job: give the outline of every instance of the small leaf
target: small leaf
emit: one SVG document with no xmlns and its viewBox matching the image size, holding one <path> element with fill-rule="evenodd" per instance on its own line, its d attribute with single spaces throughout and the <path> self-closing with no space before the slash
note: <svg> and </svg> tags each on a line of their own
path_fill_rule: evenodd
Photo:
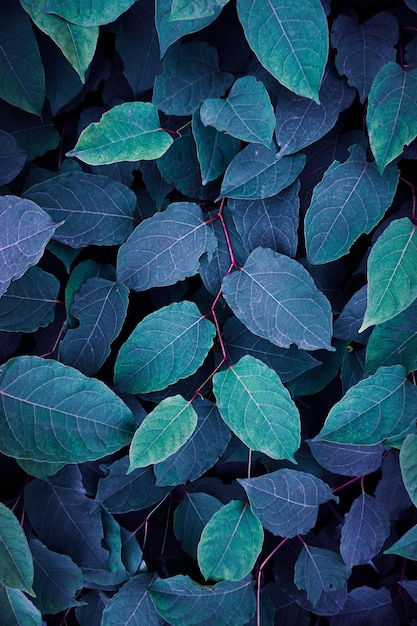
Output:
<svg viewBox="0 0 417 626">
<path fill-rule="evenodd" d="M 252 511 L 259 519 L 264 527 L 275 535 L 286 537 L 293 537 L 299 534 L 306 534 L 316 523 L 319 505 L 330 500 L 337 500 L 326 483 L 312 475 L 304 472 L 286 469 L 282 469 L 257 478 L 237 479 L 245 490 L 249 499 Z"/>
<path fill-rule="evenodd" d="M 112 108 L 102 116 L 99 122 L 93 122 L 82 132 L 74 149 L 65 155 L 75 157 L 88 164 L 93 165 L 109 164 L 121 161 L 137 161 L 143 159 L 155 159 L 161 156 L 167 151 L 173 140 L 168 133 L 161 129 L 158 113 L 154 106 L 148 102 L 126 102 Z"/>
<path fill-rule="evenodd" d="M 413 560 L 417 562 L 417 524 L 408 531 L 397 541 L 388 549 L 384 551 L 384 554 L 395 554 L 404 558 Z"/>
<path fill-rule="evenodd" d="M 237 581 L 243 579 L 253 568 L 262 547 L 264 535 L 261 523 L 249 508 L 248 504 L 237 500 L 232 500 L 216 512 L 203 529 L 197 551 L 198 563 L 202 573 L 206 580 L 223 580 Z"/>
<path fill-rule="evenodd" d="M 345 564 L 337 553 L 325 549 L 304 545 L 295 565 L 294 578 L 295 583 L 299 589 L 305 589 L 307 593 L 307 598 L 315 605 L 323 592 L 334 591 L 340 589 L 345 585 L 350 573 Z"/>
<path fill-rule="evenodd" d="M 168 19 L 171 21 L 178 21 L 199 19 L 213 16 L 217 10 L 221 9 L 226 5 L 229 0 L 173 0 L 170 18 Z"/>
<path fill-rule="evenodd" d="M 114 21 L 133 4 L 136 0 L 118 0 L 114 3 L 109 3 L 105 0 L 47 0 L 46 6 L 44 10 L 48 14 L 52 13 L 61 17 L 70 22 L 84 26 L 98 26 L 103 24 L 107 24 Z"/>
<path fill-rule="evenodd" d="M 0 586 L 0 620 L 2 624 L 7 624 L 7 626 L 42 626 L 42 616 L 40 612 L 21 590 Z"/>
<path fill-rule="evenodd" d="M 7 507 L 0 502 L 0 584 L 27 592 L 31 595 L 35 595 L 32 589 L 34 574 L 33 561 L 26 537 L 23 530 L 13 512 Z"/>
<path fill-rule="evenodd" d="M 184 497 L 176 509 L 174 515 L 174 530 L 177 540 L 181 542 L 183 550 L 197 561 L 197 547 L 200 540 L 201 534 L 204 528 L 215 512 L 219 511 L 223 506 L 219 500 L 212 496 L 206 493 L 192 493 L 186 492 Z"/>
<path fill-rule="evenodd" d="M 414 505 L 417 506 L 417 435 L 413 434 L 409 434 L 405 439 L 400 451 L 400 464 L 403 481 L 409 495 Z"/>
<path fill-rule="evenodd" d="M 135 433 L 131 444 L 129 457 L 130 457 L 129 473 L 138 468 L 163 461 L 179 449 L 188 439 L 192 434 L 197 424 L 197 414 L 189 402 L 177 395 L 165 399 L 147 416 Z"/>
<path fill-rule="evenodd" d="M 10 134 L 3 130 L 0 130 L 0 184 L 2 185 L 11 182 L 22 170 L 26 160 L 27 154 L 19 145 L 15 138 Z"/>
<path fill-rule="evenodd" d="M 349 340 L 353 340 L 359 343 L 366 343 L 370 334 L 371 330 L 367 330 L 359 334 L 359 329 L 363 320 L 367 304 L 367 285 L 365 285 L 356 292 L 344 307 L 334 324 L 334 336 L 341 339 Z"/>
<path fill-rule="evenodd" d="M 157 613 L 154 605 L 149 595 L 148 587 L 151 583 L 153 579 L 153 574 L 138 574 L 140 575 L 134 576 L 113 595 L 110 603 L 105 608 L 102 615 L 101 626 L 116 626 L 116 624 L 128 624 L 130 626 L 161 626 L 165 623 L 162 617 Z"/>
<path fill-rule="evenodd" d="M 310 350 L 324 348 L 331 351 L 331 310 L 329 302 L 323 294 L 318 291 L 311 277 L 301 264 L 281 254 L 276 253 L 269 249 L 257 248 L 250 256 L 241 270 L 233 272 L 223 279 L 223 296 L 235 314 L 247 327 L 252 332 L 281 347 L 288 348 L 292 342 L 300 348 Z"/>
<path fill-rule="evenodd" d="M 321 2 L 317 0 L 307 0 L 303 3 L 301 12 L 299 5 L 278 0 L 266 4 L 260 0 L 238 0 L 237 5 L 238 15 L 249 44 L 264 67 L 276 78 L 291 91 L 319 102 L 319 89 L 328 55 L 328 33 L 326 17 Z"/>
</svg>

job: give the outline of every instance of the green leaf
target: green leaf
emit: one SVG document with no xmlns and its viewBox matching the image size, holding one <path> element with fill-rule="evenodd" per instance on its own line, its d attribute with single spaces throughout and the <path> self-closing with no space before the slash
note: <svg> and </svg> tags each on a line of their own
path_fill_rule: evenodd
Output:
<svg viewBox="0 0 417 626">
<path fill-rule="evenodd" d="M 28 592 L 30 595 L 34 595 L 32 587 L 34 575 L 33 561 L 32 557 L 25 534 L 16 517 L 12 511 L 0 502 L 0 584 L 10 587 Z"/>
<path fill-rule="evenodd" d="M 298 589 L 305 589 L 307 593 L 307 598 L 315 605 L 323 592 L 334 591 L 342 588 L 345 584 L 350 574 L 350 570 L 348 570 L 340 555 L 330 550 L 304 545 L 295 565 L 294 576 L 294 581 Z"/>
<path fill-rule="evenodd" d="M 252 581 L 250 577 L 238 582 L 223 581 L 213 586 L 200 586 L 187 576 L 177 575 L 166 579 L 157 578 L 150 586 L 149 592 L 159 614 L 173 626 L 190 626 L 198 622 L 199 626 L 227 626 L 245 626 L 255 613 L 256 605 Z M 198 613 L 196 616 L 196 606 L 198 606 Z M 178 598 L 182 599 L 178 603 Z"/>
<path fill-rule="evenodd" d="M 302 5 L 276 0 L 266 3 L 261 0 L 238 0 L 237 4 L 238 16 L 249 44 L 264 67 L 287 88 L 299 95 L 310 98 L 319 104 L 319 90 L 328 55 L 328 31 L 326 17 L 320 0 L 305 0 Z"/>
<path fill-rule="evenodd" d="M 172 5 L 171 14 L 168 21 L 175 21 L 194 20 L 214 16 L 217 10 L 221 10 L 228 2 L 230 0 L 173 0 Z"/>
<path fill-rule="evenodd" d="M 365 151 L 358 143 L 349 148 L 350 156 L 343 164 L 335 161 L 326 172 L 321 182 L 314 188 L 312 200 L 305 219 L 305 234 L 308 262 L 315 264 L 322 264 L 335 260 L 348 253 L 350 248 L 362 233 L 368 233 L 379 223 L 387 209 L 391 206 L 399 178 L 399 172 L 393 164 L 382 177 L 378 172 L 376 165 L 367 161 Z"/>
<path fill-rule="evenodd" d="M 233 500 L 217 511 L 203 529 L 197 551 L 198 564 L 205 579 L 216 581 L 221 580 L 238 581 L 244 578 L 253 568 L 262 547 L 264 535 L 261 523 L 249 508 L 248 504 L 241 501 Z"/>
<path fill-rule="evenodd" d="M 361 381 L 349 389 L 339 402 L 331 408 L 321 432 L 313 439 L 319 441 L 323 440 L 363 445 L 370 445 L 382 442 L 385 438 L 397 436 L 406 431 L 415 419 L 415 412 L 417 400 L 417 389 L 407 380 L 403 366 L 398 365 L 389 367 L 380 367 L 375 374 Z"/>
<path fill-rule="evenodd" d="M 226 423 L 242 442 L 252 450 L 260 451 L 275 459 L 287 459 L 294 462 L 294 454 L 300 446 L 300 418 L 298 410 L 286 388 L 282 384 L 278 375 L 266 365 L 252 356 L 248 355 L 241 358 L 237 364 L 215 374 L 213 380 L 213 388 L 219 410 Z"/>
<path fill-rule="evenodd" d="M 24 166 L 26 160 L 27 154 L 19 145 L 16 139 L 9 133 L 3 130 L 0 130 L 0 184 L 2 185 L 10 182 L 20 173 Z"/>
<path fill-rule="evenodd" d="M 25 595 L 22 591 L 6 587 L 0 586 L 0 623 L 10 626 L 42 626 L 42 616 L 40 612 L 34 605 Z"/>
<path fill-rule="evenodd" d="M 174 530 L 177 540 L 181 542 L 183 550 L 197 561 L 197 549 L 201 534 L 204 528 L 213 515 L 223 507 L 222 503 L 214 497 L 206 493 L 192 493 L 186 492 L 184 497 L 174 512 Z"/>
<path fill-rule="evenodd" d="M 366 120 L 370 144 L 376 163 L 381 174 L 387 165 L 402 153 L 404 147 L 417 137 L 417 122 L 414 113 L 417 96 L 417 70 L 405 70 L 395 63 L 391 62 L 382 67 L 373 81 L 369 95 Z"/>
<path fill-rule="evenodd" d="M 235 81 L 226 99 L 209 98 L 204 101 L 201 107 L 200 114 L 201 120 L 205 126 L 213 126 L 220 132 L 224 131 L 233 136 L 244 141 L 263 145 L 270 149 L 275 125 L 275 116 L 269 95 L 263 83 L 251 76 L 245 76 Z"/>
<path fill-rule="evenodd" d="M 149 594 L 148 587 L 152 582 L 153 578 L 153 574 L 140 574 L 133 577 L 116 592 L 112 597 L 111 601 L 103 611 L 101 623 L 102 626 L 112 626 L 126 624 L 130 626 L 161 626 L 165 623 L 163 619 L 157 612 Z"/>
<path fill-rule="evenodd" d="M 408 531 L 397 541 L 388 549 L 384 551 L 384 554 L 394 554 L 402 557 L 406 559 L 417 561 L 417 524 Z"/>
<path fill-rule="evenodd" d="M 91 123 L 81 134 L 74 149 L 65 155 L 75 157 L 90 165 L 98 165 L 109 164 L 124 161 L 132 161 L 156 159 L 164 154 L 173 142 L 171 136 L 161 128 L 158 113 L 154 106 L 148 102 L 126 102 L 112 108 L 101 117 L 100 121 Z"/>
<path fill-rule="evenodd" d="M 101 381 L 87 378 L 76 370 L 52 360 L 44 360 L 38 357 L 20 356 L 10 360 L 0 369 L 0 391 L 1 405 L 0 448 L 3 453 L 16 458 L 62 463 L 76 463 L 99 458 L 118 450 L 130 442 L 133 432 L 133 417 L 127 406 Z"/>
<path fill-rule="evenodd" d="M 174 303 L 147 316 L 140 322 L 119 351 L 115 366 L 114 383 L 121 390 L 136 394 L 149 392 L 163 389 L 192 374 L 201 366 L 212 345 L 216 330 L 214 325 L 203 317 L 194 303 L 185 301 L 178 303 Z"/>
<path fill-rule="evenodd" d="M 211 255 L 215 246 L 215 238 L 211 230 L 205 225 L 202 211 L 195 203 L 180 202 L 171 204 L 165 211 L 156 214 L 141 223 L 119 250 L 117 262 L 117 270 L 118 280 L 125 283 L 131 290 L 142 291 L 157 286 L 168 286 L 197 273 L 200 257 L 206 252 Z"/>
<path fill-rule="evenodd" d="M 408 434 L 401 447 L 399 459 L 402 477 L 403 479 L 404 485 L 414 505 L 417 506 L 417 435 L 413 434 Z"/>
<path fill-rule="evenodd" d="M 332 351 L 330 343 L 332 333 L 330 304 L 324 295 L 318 291 L 312 278 L 300 263 L 269 249 L 257 248 L 251 254 L 241 270 L 233 272 L 223 279 L 223 296 L 236 315 L 250 331 L 281 347 L 288 348 L 293 342 L 300 348 L 310 350 L 324 348 Z"/>
<path fill-rule="evenodd" d="M 416 226 L 407 218 L 393 220 L 378 239 L 372 249 L 368 259 L 368 302 L 360 332 L 375 324 L 379 324 L 391 319 L 410 306 L 417 296 L 417 275 L 415 271 L 417 260 Z"/>
<path fill-rule="evenodd" d="M 179 449 L 191 436 L 197 425 L 197 414 L 191 404 L 179 395 L 165 398 L 151 413 L 149 413 L 135 433 L 132 442 L 129 455 L 130 459 L 129 473 L 138 468 L 163 461 Z"/>
<path fill-rule="evenodd" d="M 114 21 L 133 4 L 136 0 L 119 0 L 110 3 L 105 0 L 47 0 L 46 6 L 44 10 L 48 14 L 52 13 L 61 17 L 70 22 L 84 26 L 97 26 L 110 23 Z"/>
</svg>

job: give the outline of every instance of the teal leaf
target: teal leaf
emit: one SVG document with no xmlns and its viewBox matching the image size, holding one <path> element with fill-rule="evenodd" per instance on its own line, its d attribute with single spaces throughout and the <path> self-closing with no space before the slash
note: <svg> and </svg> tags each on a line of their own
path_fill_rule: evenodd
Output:
<svg viewBox="0 0 417 626">
<path fill-rule="evenodd" d="M 153 578 L 153 574 L 140 574 L 133 577 L 118 590 L 112 597 L 111 603 L 108 604 L 103 611 L 101 623 L 102 626 L 114 626 L 117 624 L 128 624 L 131 626 L 161 626 L 165 623 L 163 619 L 157 612 L 149 594 L 148 587 L 152 582 Z"/>
<path fill-rule="evenodd" d="M 179 303 L 174 303 L 147 316 L 138 324 L 133 332 L 122 346 L 116 359 L 114 379 L 115 385 L 122 390 L 137 394 L 160 390 L 194 373 L 202 364 L 212 345 L 216 330 L 214 325 L 201 314 L 193 302 L 184 301 Z"/>
<path fill-rule="evenodd" d="M 245 490 L 250 502 L 251 509 L 261 522 L 264 528 L 279 536 L 286 537 L 293 537 L 299 534 L 306 534 L 316 523 L 319 505 L 330 500 L 337 500 L 326 483 L 312 475 L 304 472 L 287 469 L 281 469 L 263 476 L 238 480 Z"/>
<path fill-rule="evenodd" d="M 83 283 L 80 289 L 76 294 L 70 311 L 72 316 L 79 320 L 80 325 L 73 329 L 69 329 L 59 346 L 59 358 L 61 362 L 76 368 L 88 377 L 95 374 L 101 367 L 109 355 L 112 341 L 118 336 L 126 316 L 129 292 L 125 285 L 98 277 L 89 279 Z"/>
<path fill-rule="evenodd" d="M 235 156 L 227 168 L 223 180 L 220 195 L 238 199 L 259 199 L 268 198 L 276 195 L 281 191 L 292 184 L 303 168 L 305 163 L 305 156 L 301 154 L 285 156 L 280 158 L 276 150 L 257 144 L 250 144 Z"/>
<path fill-rule="evenodd" d="M 197 549 L 203 529 L 214 514 L 222 508 L 222 503 L 214 497 L 206 493 L 202 492 L 190 493 L 186 492 L 184 497 L 176 509 L 174 515 L 174 530 L 177 540 L 181 542 L 183 550 L 197 561 Z"/>
<path fill-rule="evenodd" d="M 100 277 L 114 282 L 116 278 L 116 274 L 114 266 L 109 264 L 100 264 L 95 261 L 88 259 L 77 264 L 70 273 L 65 290 L 65 304 L 69 326 L 73 328 L 73 327 L 77 326 L 77 321 L 70 313 L 76 294 L 79 290 L 84 282 L 91 278 Z"/>
<path fill-rule="evenodd" d="M 34 575 L 33 559 L 28 544 L 25 534 L 14 513 L 4 504 L 0 503 L 0 579 L 1 585 L 18 589 L 28 592 L 30 595 L 34 595 L 32 587 Z"/>
<path fill-rule="evenodd" d="M 360 23 L 356 15 L 340 14 L 333 22 L 331 32 L 331 42 L 333 47 L 337 49 L 335 64 L 340 74 L 346 76 L 349 84 L 358 90 L 360 100 L 363 104 L 368 95 L 375 77 L 383 66 L 396 59 L 396 52 L 394 48 L 398 41 L 398 21 L 393 14 L 386 12 L 379 12 L 368 20 Z"/>
<path fill-rule="evenodd" d="M 197 425 L 197 414 L 191 404 L 180 395 L 176 395 L 163 400 L 149 413 L 135 433 L 131 444 L 129 456 L 130 460 L 129 473 L 138 468 L 163 461 L 177 451 L 191 436 Z"/>
<path fill-rule="evenodd" d="M 238 581 L 243 579 L 253 568 L 262 547 L 264 535 L 261 523 L 249 508 L 248 504 L 238 500 L 233 500 L 214 513 L 202 532 L 197 551 L 198 564 L 205 579 L 216 581 L 221 580 Z"/>
<path fill-rule="evenodd" d="M 314 440 L 322 440 L 363 445 L 370 445 L 382 442 L 386 438 L 399 435 L 408 429 L 415 418 L 415 408 L 417 400 L 417 392 L 414 386 L 407 380 L 403 366 L 398 365 L 389 367 L 380 367 L 375 374 L 361 381 L 349 389 L 339 402 L 334 405 L 327 416 L 324 426 Z"/>
<path fill-rule="evenodd" d="M 12 282 L 7 290 L 0 299 L 0 329 L 9 332 L 34 332 L 40 327 L 44 327 L 53 321 L 60 286 L 59 282 L 53 275 L 46 272 L 36 265 L 29 268 L 21 278 Z"/>
<path fill-rule="evenodd" d="M 373 81 L 369 95 L 368 102 L 366 121 L 369 136 L 370 146 L 380 173 L 383 173 L 387 165 L 402 153 L 404 147 L 417 137 L 417 123 L 414 113 L 414 108 L 417 97 L 417 70 L 406 71 L 394 62 L 390 62 L 382 67 Z"/>
<path fill-rule="evenodd" d="M 287 459 L 294 462 L 294 454 L 300 445 L 300 418 L 298 410 L 289 393 L 280 380 L 278 374 L 253 356 L 248 355 L 241 358 L 237 364 L 215 374 L 213 380 L 213 388 L 219 410 L 223 418 L 229 427 L 246 446 L 252 450 L 260 451 L 275 459 Z"/>
<path fill-rule="evenodd" d="M 55 149 L 58 145 L 60 141 L 60 135 L 51 120 L 44 113 L 43 120 L 36 116 L 18 109 L 0 100 L 0 111 L 2 122 L 2 128 L 14 137 L 18 142 L 21 148 L 27 152 L 27 161 L 31 160 L 38 156 L 45 154 L 48 150 Z"/>
<path fill-rule="evenodd" d="M 326 17 L 320 0 L 307 0 L 301 5 L 275 0 L 266 4 L 260 0 L 238 0 L 237 4 L 238 16 L 249 44 L 264 67 L 281 83 L 296 94 L 312 99 L 319 104 L 319 90 L 328 56 L 328 31 Z"/>
<path fill-rule="evenodd" d="M 0 219 L 2 226 L 0 233 L 0 249 L 2 253 L 0 263 L 0 296 L 7 290 L 12 280 L 21 278 L 28 268 L 36 264 L 42 256 L 46 245 L 53 235 L 56 229 L 61 224 L 55 224 L 46 212 L 33 202 L 16 196 L 7 195 L 0 197 Z"/>
<path fill-rule="evenodd" d="M 417 561 L 417 526 L 414 526 L 408 531 L 397 541 L 388 549 L 384 551 L 384 554 L 394 554 L 402 557 L 406 559 Z"/>
<path fill-rule="evenodd" d="M 63 174 L 35 185 L 25 192 L 25 197 L 35 202 L 45 210 L 55 222 L 63 223 L 54 235 L 55 239 L 74 248 L 80 248 L 91 244 L 98 245 L 114 245 L 123 242 L 131 233 L 134 227 L 133 216 L 136 206 L 136 196 L 130 189 L 118 182 L 104 176 L 95 175 L 82 172 Z M 82 187 L 83 193 L 78 193 Z"/>
<path fill-rule="evenodd" d="M 74 149 L 67 153 L 66 156 L 76 157 L 89 165 L 98 165 L 109 164 L 121 161 L 133 161 L 155 159 L 161 156 L 167 151 L 173 140 L 169 134 L 161 128 L 158 113 L 154 106 L 148 102 L 126 102 L 115 106 L 104 114 L 98 122 L 93 122 L 83 130 Z"/>
<path fill-rule="evenodd" d="M 323 592 L 334 591 L 342 588 L 345 584 L 350 574 L 350 572 L 338 553 L 325 549 L 304 545 L 295 565 L 294 576 L 294 581 L 298 589 L 305 589 L 307 593 L 307 598 L 315 605 Z"/>
<path fill-rule="evenodd" d="M 324 441 L 308 441 L 308 444 L 314 457 L 321 466 L 335 474 L 354 477 L 367 475 L 376 471 L 381 467 L 384 449 L 381 444 L 363 446 L 351 444 L 341 444 Z"/>
<path fill-rule="evenodd" d="M 197 273 L 200 258 L 204 252 L 212 253 L 215 246 L 215 238 L 210 229 L 205 225 L 202 211 L 196 204 L 184 202 L 170 204 L 165 211 L 158 213 L 141 223 L 119 250 L 117 265 L 118 280 L 125 283 L 131 290 L 142 291 L 157 286 L 168 286 Z"/>
<path fill-rule="evenodd" d="M 313 350 L 322 348 L 332 350 L 330 343 L 332 332 L 331 308 L 327 299 L 316 287 L 312 278 L 299 262 L 269 249 L 257 248 L 249 257 L 242 269 L 233 272 L 223 279 L 223 296 L 235 314 L 251 332 L 283 348 L 289 348 L 293 342 L 301 349 Z"/>
<path fill-rule="evenodd" d="M 25 151 L 21 148 L 14 136 L 4 130 L 0 130 L 0 185 L 6 184 L 12 181 L 22 170 L 27 156 Z"/>
<path fill-rule="evenodd" d="M 200 112 L 201 120 L 205 126 L 213 126 L 220 132 L 225 132 L 243 141 L 263 145 L 270 149 L 275 125 L 275 116 L 269 95 L 263 83 L 250 75 L 239 78 L 235 81 L 226 99 L 223 100 L 209 96 L 203 103 Z"/>
<path fill-rule="evenodd" d="M 401 447 L 399 459 L 400 463 L 401 472 L 405 488 L 406 488 L 411 500 L 416 507 L 417 505 L 417 435 L 413 434 L 408 434 Z"/>
<path fill-rule="evenodd" d="M 173 21 L 194 20 L 214 16 L 217 10 L 222 9 L 227 4 L 229 0 L 173 0 L 172 5 L 171 14 L 169 20 Z"/>
<path fill-rule="evenodd" d="M 164 58 L 162 73 L 157 76 L 155 81 L 152 101 L 155 107 L 170 115 L 191 115 L 206 98 L 221 97 L 230 86 L 233 80 L 232 75 L 219 70 L 219 63 L 217 50 L 205 42 L 198 41 L 181 44 L 171 49 Z"/>
<path fill-rule="evenodd" d="M 99 458 L 118 450 L 130 442 L 133 434 L 133 417 L 126 405 L 101 381 L 88 378 L 74 369 L 52 360 L 44 360 L 38 357 L 21 356 L 12 359 L 2 366 L 0 373 L 0 390 L 2 422 L 0 432 L 0 448 L 3 453 L 16 458 L 62 463 L 76 463 Z"/>
<path fill-rule="evenodd" d="M 315 264 L 323 264 L 335 260 L 348 253 L 350 248 L 362 233 L 368 233 L 379 223 L 387 209 L 391 206 L 399 178 L 399 172 L 394 165 L 385 171 L 384 176 L 380 175 L 375 164 L 367 161 L 365 151 L 358 143 L 349 148 L 350 158 L 342 164 L 336 161 L 328 168 L 322 180 L 314 189 L 311 203 L 305 218 L 305 233 L 308 262 Z"/>
<path fill-rule="evenodd" d="M 248 577 L 240 581 L 222 581 L 213 586 L 200 586 L 187 576 L 177 575 L 166 579 L 156 579 L 149 588 L 149 592 L 159 614 L 173 626 L 190 626 L 196 623 L 196 606 L 198 606 L 198 622 L 199 626 L 227 626 L 231 624 L 235 626 L 245 626 L 255 613 L 256 605 L 252 579 Z M 177 602 L 180 597 L 182 602 Z"/>
<path fill-rule="evenodd" d="M 40 612 L 21 590 L 0 586 L 0 622 L 9 626 L 42 626 L 42 616 Z"/>
<path fill-rule="evenodd" d="M 97 26 L 110 23 L 114 21 L 133 4 L 136 0 L 117 0 L 117 2 L 109 3 L 104 0 L 47 0 L 45 9 L 45 13 L 58 15 L 67 21 L 84 26 Z"/>
</svg>

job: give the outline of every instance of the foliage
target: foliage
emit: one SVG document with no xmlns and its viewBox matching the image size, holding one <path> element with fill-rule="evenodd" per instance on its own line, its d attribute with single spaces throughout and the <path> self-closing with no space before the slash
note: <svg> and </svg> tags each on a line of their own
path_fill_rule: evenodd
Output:
<svg viewBox="0 0 417 626">
<path fill-rule="evenodd" d="M 207 625 L 268 626 L 275 624 L 403 624 L 417 621 L 417 401 L 416 380 L 417 250 L 416 179 L 417 141 L 417 2 L 413 0 L 304 0 L 297 2 L 274 0 L 3 0 L 0 9 L 0 253 L 0 457 L 3 476 L 0 507 L 0 623 L 21 626 Z"/>
</svg>

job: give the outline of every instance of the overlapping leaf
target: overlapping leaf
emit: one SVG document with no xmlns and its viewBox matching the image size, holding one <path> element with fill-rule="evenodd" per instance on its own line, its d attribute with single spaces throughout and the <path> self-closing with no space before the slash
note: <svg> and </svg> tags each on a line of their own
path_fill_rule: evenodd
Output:
<svg viewBox="0 0 417 626">
<path fill-rule="evenodd" d="M 395 554 L 411 560 L 417 561 L 417 526 L 414 526 L 408 531 L 397 541 L 388 549 L 384 551 L 384 554 Z"/>
<path fill-rule="evenodd" d="M 11 182 L 19 173 L 22 170 L 26 160 L 26 153 L 19 145 L 16 139 L 9 133 L 3 130 L 0 130 L 0 184 L 2 185 Z"/>
<path fill-rule="evenodd" d="M 417 506 L 417 435 L 413 434 L 409 434 L 405 439 L 400 451 L 400 464 L 403 481 L 409 495 L 414 505 Z"/>
<path fill-rule="evenodd" d="M 323 592 L 334 591 L 342 588 L 345 584 L 349 576 L 350 572 L 341 558 L 339 554 L 325 549 L 305 545 L 302 550 L 296 562 L 294 573 L 294 581 L 299 589 L 305 589 L 307 593 L 307 598 L 315 605 Z"/>
<path fill-rule="evenodd" d="M 182 547 L 192 558 L 197 559 L 197 548 L 203 529 L 214 514 L 223 507 L 222 503 L 214 497 L 206 493 L 202 492 L 190 493 L 186 492 L 184 498 L 175 510 L 174 517 L 174 530 L 176 538 L 182 543 Z"/>
<path fill-rule="evenodd" d="M 59 16 L 70 22 L 84 26 L 96 26 L 112 22 L 131 6 L 136 0 L 118 0 L 114 3 L 109 3 L 104 0 L 48 0 L 44 9 L 47 14 L 54 14 Z"/>
<path fill-rule="evenodd" d="M 118 591 L 112 598 L 112 602 L 103 610 L 101 626 L 112 626 L 116 624 L 129 624 L 129 626 L 161 626 L 165 623 L 163 619 L 157 612 L 148 592 L 148 585 L 152 583 L 153 578 L 153 574 L 140 574 L 133 577 L 124 585 Z"/>
<path fill-rule="evenodd" d="M 217 10 L 221 9 L 226 5 L 229 0 L 173 0 L 170 18 L 170 21 L 178 21 L 198 19 L 213 16 Z"/>
<path fill-rule="evenodd" d="M 309 446 L 314 457 L 321 466 L 333 473 L 349 476 L 364 476 L 374 472 L 379 469 L 382 463 L 384 447 L 380 444 L 362 446 L 351 444 L 342 444 L 325 441 L 308 441 Z"/>
<path fill-rule="evenodd" d="M 342 614 L 333 618 L 335 622 L 335 626 L 342 626 L 345 624 L 353 625 L 362 621 L 364 623 L 369 622 L 377 624 L 392 624 L 396 622 L 398 616 L 394 609 L 390 591 L 385 587 L 376 589 L 366 586 L 361 586 L 353 589 L 349 593 L 344 604 Z"/>
<path fill-rule="evenodd" d="M 354 340 L 360 343 L 366 343 L 371 331 L 367 330 L 360 333 L 358 332 L 362 323 L 367 305 L 367 285 L 365 285 L 355 293 L 345 306 L 336 320 L 334 324 L 334 336 L 341 339 Z"/>
<path fill-rule="evenodd" d="M 0 618 L 1 622 L 10 626 L 42 626 L 42 616 L 40 612 L 21 590 L 0 586 Z"/>
<path fill-rule="evenodd" d="M 0 577 L 1 585 L 25 591 L 34 596 L 32 588 L 34 574 L 33 561 L 26 537 L 24 532 L 13 512 L 6 506 L 0 502 Z"/>
</svg>

